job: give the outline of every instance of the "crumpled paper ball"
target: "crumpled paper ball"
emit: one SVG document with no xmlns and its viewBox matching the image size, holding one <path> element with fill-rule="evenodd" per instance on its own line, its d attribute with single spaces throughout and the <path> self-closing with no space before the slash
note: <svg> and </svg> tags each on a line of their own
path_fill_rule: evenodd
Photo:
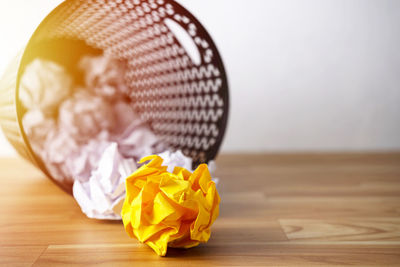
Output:
<svg viewBox="0 0 400 267">
<path fill-rule="evenodd" d="M 163 160 L 163 166 L 167 166 L 167 171 L 172 173 L 175 167 L 180 167 L 184 168 L 189 171 L 193 171 L 192 168 L 192 158 L 188 157 L 187 157 L 183 154 L 181 150 L 176 150 L 178 151 L 172 152 L 171 150 L 167 150 L 157 155 L 159 155 Z"/>
<path fill-rule="evenodd" d="M 52 115 L 56 110 L 61 102 L 70 95 L 73 80 L 71 74 L 70 76 L 64 67 L 54 62 L 37 58 L 30 63 L 26 68 L 20 80 L 19 94 L 19 98 L 23 105 L 28 109 L 39 109 L 48 114 Z"/>
<path fill-rule="evenodd" d="M 196 246 L 201 242 L 208 242 L 211 232 L 210 227 L 218 216 L 220 199 L 215 184 L 212 180 L 206 164 L 202 164 L 192 173 L 182 167 L 176 167 L 172 173 L 167 172 L 167 166 L 162 166 L 163 160 L 160 156 L 154 155 L 142 158 L 141 163 L 151 160 L 126 178 L 126 196 L 121 213 L 125 230 L 129 235 L 150 246 L 159 256 L 165 256 L 168 247 L 175 247 L 188 248 Z"/>
<path fill-rule="evenodd" d="M 121 219 L 121 209 L 125 193 L 124 179 L 136 169 L 136 163 L 131 159 L 123 158 L 119 152 L 118 153 L 117 143 L 113 142 L 107 146 L 102 155 L 97 168 L 93 171 L 88 181 L 84 182 L 77 180 L 76 179 L 73 185 L 73 195 L 84 213 L 90 218 L 101 219 Z"/>
<path fill-rule="evenodd" d="M 73 179 L 68 168 L 65 163 L 65 162 L 70 156 L 79 151 L 79 147 L 75 140 L 71 138 L 69 134 L 59 128 L 55 128 L 50 131 L 48 135 L 44 144 L 42 159 L 45 163 L 47 169 L 52 177 L 58 181 L 63 182 L 72 183 Z"/>
<path fill-rule="evenodd" d="M 24 115 L 22 121 L 23 128 L 26 135 L 34 152 L 39 154 L 43 157 L 43 150 L 44 144 L 49 133 L 56 127 L 56 121 L 52 118 L 46 118 L 42 111 L 38 109 L 33 109 L 27 111 Z"/>
<path fill-rule="evenodd" d="M 102 55 L 98 56 L 86 56 L 81 59 L 79 63 L 79 68 L 83 70 L 85 75 L 85 80 L 86 86 L 96 94 L 104 97 L 110 100 L 116 99 L 122 96 L 127 96 L 129 89 L 125 81 L 124 77 L 126 70 L 124 63 L 121 61 L 106 55 Z"/>
<path fill-rule="evenodd" d="M 106 131 L 102 131 L 94 138 L 89 140 L 86 144 L 82 144 L 77 151 L 70 155 L 65 158 L 65 164 L 71 176 L 75 180 L 79 180 L 80 182 L 84 182 L 88 181 L 92 171 L 97 167 L 100 160 L 104 151 L 110 144 L 110 134 Z"/>
<path fill-rule="evenodd" d="M 125 157 L 133 158 L 137 160 L 145 156 L 165 150 L 164 146 L 157 137 L 151 130 L 148 125 L 144 123 L 140 120 L 133 120 L 131 125 L 121 134 L 117 140 L 121 154 Z"/>
<path fill-rule="evenodd" d="M 108 131 L 113 128 L 115 121 L 113 110 L 111 105 L 100 96 L 93 95 L 84 89 L 79 90 L 70 98 L 64 101 L 60 107 L 59 112 L 58 121 L 59 127 L 71 135 L 76 140 L 79 142 L 85 142 L 93 138 L 102 131 L 104 130 Z"/>
<path fill-rule="evenodd" d="M 115 134 L 119 136 L 123 134 L 124 134 L 127 129 L 132 129 L 132 126 L 135 125 L 143 124 L 143 122 L 139 114 L 135 112 L 132 106 L 132 103 L 130 103 L 126 101 L 120 100 L 122 101 L 117 101 L 112 105 L 114 110 L 115 124 L 115 126 L 113 130 L 113 134 Z"/>
</svg>

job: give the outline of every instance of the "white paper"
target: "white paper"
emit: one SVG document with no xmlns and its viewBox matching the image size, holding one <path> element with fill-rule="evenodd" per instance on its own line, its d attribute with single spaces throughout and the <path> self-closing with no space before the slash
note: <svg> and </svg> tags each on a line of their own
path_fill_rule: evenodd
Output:
<svg viewBox="0 0 400 267">
<path fill-rule="evenodd" d="M 175 167 L 182 167 L 186 169 L 191 172 L 193 172 L 192 165 L 192 160 L 190 157 L 186 157 L 182 152 L 181 150 L 177 150 L 176 152 L 172 152 L 169 150 L 167 150 L 157 155 L 163 158 L 163 162 L 162 165 L 164 166 L 168 166 L 167 171 L 172 173 Z"/>
<path fill-rule="evenodd" d="M 47 114 L 53 114 L 60 103 L 62 101 L 70 95 L 72 82 L 72 78 L 62 66 L 54 62 L 41 59 L 36 59 L 26 66 L 24 73 L 20 80 L 19 98 L 24 106 L 28 109 L 38 109 Z"/>
<path fill-rule="evenodd" d="M 85 78 L 86 86 L 91 90 L 97 95 L 100 95 L 108 99 L 114 99 L 129 95 L 128 94 L 129 89 L 125 82 L 124 76 L 126 71 L 125 66 L 121 61 L 117 60 L 106 55 L 102 55 L 98 56 L 86 56 L 81 59 L 79 66 L 85 73 Z"/>
<path fill-rule="evenodd" d="M 86 141 L 96 137 L 100 132 L 105 130 L 108 131 L 114 127 L 115 123 L 115 118 L 111 104 L 106 101 L 101 97 L 93 95 L 86 90 L 82 89 L 75 92 L 73 96 L 62 103 L 59 110 L 58 123 L 61 130 L 67 132 L 74 139 L 79 142 L 86 142 Z"/>
<path fill-rule="evenodd" d="M 136 166 L 133 160 L 124 158 L 122 156 L 118 151 L 118 147 L 117 143 L 113 142 L 105 149 L 101 157 L 98 168 L 92 171 L 90 178 L 87 182 L 80 182 L 79 180 L 75 180 L 73 187 L 73 195 L 83 211 L 89 218 L 102 219 L 120 219 L 120 208 L 116 209 L 116 206 L 121 206 L 123 200 L 125 196 L 125 189 L 124 184 L 125 178 L 135 170 Z"/>
<path fill-rule="evenodd" d="M 134 110 L 131 103 L 127 102 L 128 101 L 118 100 L 120 101 L 116 101 L 113 105 L 113 109 L 115 121 L 115 126 L 113 130 L 113 134 L 120 136 L 125 134 L 126 135 L 133 131 L 138 125 L 142 125 L 144 124 L 139 115 Z M 129 131 L 129 133 L 125 132 Z"/>
<path fill-rule="evenodd" d="M 107 141 L 110 139 L 108 131 L 103 131 L 94 138 L 88 141 L 88 143 L 80 146 L 79 150 L 68 156 L 65 160 L 65 164 L 71 177 L 75 180 L 80 180 L 78 181 L 84 182 L 88 180 L 90 176 L 92 171 L 98 166 L 100 159 L 105 149 L 110 145 L 110 141 Z"/>
<path fill-rule="evenodd" d="M 79 151 L 79 147 L 76 141 L 67 133 L 56 128 L 56 129 L 51 130 L 46 138 L 42 154 L 42 160 L 45 162 L 45 166 L 48 170 L 52 176 L 52 177 L 61 182 L 65 180 L 70 182 L 72 181 L 72 177 L 69 172 L 68 168 L 65 163 L 68 158 Z"/>
<path fill-rule="evenodd" d="M 24 115 L 22 122 L 26 136 L 27 136 L 30 144 L 35 153 L 40 153 L 41 157 L 43 154 L 44 144 L 48 134 L 51 131 L 56 128 L 56 123 L 54 119 L 50 118 L 46 118 L 42 111 L 38 109 L 34 109 L 27 111 Z"/>
<path fill-rule="evenodd" d="M 125 134 L 120 137 L 118 141 L 120 153 L 126 157 L 133 158 L 138 161 L 141 158 L 155 153 L 156 148 L 159 143 L 159 140 L 149 128 L 148 126 L 144 124 L 139 121 L 135 121 L 131 124 L 134 126 L 128 128 Z"/>
</svg>

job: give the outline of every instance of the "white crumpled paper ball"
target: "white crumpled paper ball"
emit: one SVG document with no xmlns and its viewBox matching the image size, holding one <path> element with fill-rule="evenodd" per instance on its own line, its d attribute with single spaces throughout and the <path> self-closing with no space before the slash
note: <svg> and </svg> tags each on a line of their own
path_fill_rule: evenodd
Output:
<svg viewBox="0 0 400 267">
<path fill-rule="evenodd" d="M 42 111 L 38 109 L 28 110 L 23 116 L 22 121 L 23 128 L 25 133 L 34 152 L 42 155 L 44 148 L 44 144 L 49 133 L 56 128 L 56 123 L 54 119 L 50 117 L 51 118 L 46 118 Z"/>
<path fill-rule="evenodd" d="M 104 97 L 110 100 L 120 98 L 128 95 L 129 88 L 126 84 L 124 75 L 126 71 L 125 64 L 121 61 L 106 55 L 101 55 L 99 56 L 86 56 L 81 59 L 79 63 L 79 68 L 83 70 L 85 75 L 85 82 L 86 86 L 96 94 Z"/>
<path fill-rule="evenodd" d="M 47 114 L 53 114 L 61 102 L 70 95 L 73 80 L 71 75 L 68 74 L 64 67 L 54 62 L 37 58 L 27 65 L 23 74 L 20 80 L 19 93 L 19 98 L 26 109 L 38 109 Z"/>
<path fill-rule="evenodd" d="M 177 150 L 176 152 L 172 152 L 169 150 L 167 150 L 157 155 L 164 159 L 162 165 L 164 166 L 168 166 L 167 171 L 172 173 L 175 167 L 182 167 L 186 169 L 191 172 L 193 172 L 192 163 L 192 158 L 188 157 L 187 157 L 183 154 L 181 150 Z"/>
<path fill-rule="evenodd" d="M 49 132 L 49 133 L 44 144 L 42 160 L 45 162 L 46 167 L 54 179 L 55 179 L 61 182 L 72 182 L 73 179 L 65 163 L 68 158 L 75 153 L 79 152 L 79 147 L 76 141 L 67 133 L 63 130 L 58 129 L 60 128 L 56 128 Z"/>
<path fill-rule="evenodd" d="M 84 182 L 77 180 L 75 180 L 73 187 L 73 193 L 74 197 L 84 213 L 90 218 L 101 219 L 121 219 L 120 213 L 123 201 L 125 197 L 125 178 L 132 173 L 136 169 L 136 165 L 133 160 L 124 158 L 118 151 L 118 144 L 113 142 L 105 149 L 102 155 L 97 168 L 93 170 L 88 181 Z"/>
<path fill-rule="evenodd" d="M 59 110 L 58 122 L 61 129 L 69 134 L 73 138 L 79 142 L 85 142 L 93 138 L 103 130 L 109 131 L 113 128 L 115 121 L 113 110 L 111 105 L 101 97 L 93 95 L 86 90 L 81 89 L 75 92 L 73 96 L 62 103 Z"/>
<path fill-rule="evenodd" d="M 105 149 L 109 146 L 111 142 L 109 141 L 110 137 L 108 132 L 103 131 L 95 137 L 91 139 L 85 144 L 80 145 L 79 149 L 65 159 L 65 164 L 69 173 L 74 180 L 78 180 L 82 182 L 88 181 L 92 171 L 99 165 L 99 161 L 103 154 Z"/>
</svg>

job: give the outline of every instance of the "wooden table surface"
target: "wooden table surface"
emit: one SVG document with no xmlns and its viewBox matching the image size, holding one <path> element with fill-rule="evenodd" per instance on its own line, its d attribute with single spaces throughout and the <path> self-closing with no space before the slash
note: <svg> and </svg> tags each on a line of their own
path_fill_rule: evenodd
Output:
<svg viewBox="0 0 400 267">
<path fill-rule="evenodd" d="M 168 266 L 216 265 L 233 266 L 277 266 L 344 265 L 377 266 L 400 265 L 400 154 L 385 154 L 365 155 L 349 154 L 325 155 L 300 154 L 294 155 L 222 155 L 218 158 L 217 176 L 221 178 L 218 187 L 222 199 L 220 216 L 214 225 L 210 241 L 206 244 L 189 250 L 169 249 L 166 257 L 159 257 L 149 248 L 128 237 L 124 230 L 121 222 L 99 221 L 86 218 L 73 199 L 26 162 L 20 159 L 0 159 L 0 265 L 22 266 L 87 265 L 92 264 L 110 266 L 136 266 L 145 265 Z"/>
</svg>

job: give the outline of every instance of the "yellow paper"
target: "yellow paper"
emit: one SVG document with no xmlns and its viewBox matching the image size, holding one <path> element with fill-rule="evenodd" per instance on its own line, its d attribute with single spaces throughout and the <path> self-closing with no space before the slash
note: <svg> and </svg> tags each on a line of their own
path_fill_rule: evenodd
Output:
<svg viewBox="0 0 400 267">
<path fill-rule="evenodd" d="M 162 165 L 163 159 L 155 154 L 144 158 L 139 162 L 141 163 L 151 160 L 147 164 L 138 169 L 126 179 L 126 196 L 121 213 L 125 230 L 129 235 L 150 246 L 159 256 L 165 256 L 168 247 L 177 247 L 188 248 L 196 246 L 201 242 L 208 242 L 211 232 L 210 227 L 218 216 L 220 199 L 215 184 L 212 180 L 206 164 L 202 164 L 192 173 L 183 168 L 176 167 L 172 173 L 167 172 L 167 167 Z"/>
</svg>

